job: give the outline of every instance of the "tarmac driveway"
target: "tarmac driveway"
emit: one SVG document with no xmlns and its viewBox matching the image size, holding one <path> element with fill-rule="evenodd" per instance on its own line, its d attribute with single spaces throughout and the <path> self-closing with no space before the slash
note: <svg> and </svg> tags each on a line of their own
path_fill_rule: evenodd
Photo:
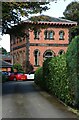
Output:
<svg viewBox="0 0 79 120">
<path fill-rule="evenodd" d="M 18 81 L 16 82 L 8 82 L 3 84 L 2 89 L 2 117 L 5 118 L 71 118 L 71 120 L 72 120 L 77 117 L 76 115 L 71 112 L 67 110 L 67 108 L 54 97 L 50 97 L 50 95 L 41 90 L 37 89 L 35 86 L 33 81 Z"/>
</svg>

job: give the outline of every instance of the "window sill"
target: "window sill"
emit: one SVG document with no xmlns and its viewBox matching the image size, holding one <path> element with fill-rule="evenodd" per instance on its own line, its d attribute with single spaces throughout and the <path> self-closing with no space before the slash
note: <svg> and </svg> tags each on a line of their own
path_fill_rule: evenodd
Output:
<svg viewBox="0 0 79 120">
<path fill-rule="evenodd" d="M 34 38 L 36 41 L 36 39 L 39 40 L 39 38 Z"/>
<path fill-rule="evenodd" d="M 59 40 L 64 40 L 64 38 L 61 39 L 60 37 Z"/>
<path fill-rule="evenodd" d="M 40 65 L 34 65 L 34 67 L 40 67 Z"/>
<path fill-rule="evenodd" d="M 54 38 L 43 38 L 46 40 L 54 40 Z"/>
</svg>

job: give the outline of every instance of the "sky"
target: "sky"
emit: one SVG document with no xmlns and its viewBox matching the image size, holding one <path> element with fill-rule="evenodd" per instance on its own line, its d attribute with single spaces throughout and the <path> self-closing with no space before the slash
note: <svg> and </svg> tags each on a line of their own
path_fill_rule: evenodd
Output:
<svg viewBox="0 0 79 120">
<path fill-rule="evenodd" d="M 50 2 L 50 6 L 47 7 L 51 8 L 47 11 L 41 13 L 44 15 L 48 15 L 49 16 L 58 18 L 59 17 L 63 17 L 63 13 L 65 10 L 68 4 L 69 4 L 74 1 L 79 1 L 79 0 L 64 0 L 66 1 L 62 0 L 58 0 L 57 3 L 53 2 Z M 1 37 L 0 42 L 0 47 L 4 47 L 7 51 L 8 52 L 10 52 L 10 36 L 9 35 L 5 35 L 1 36 L 0 34 L 0 39 Z M 39 15 L 38 13 L 37 15 Z"/>
</svg>

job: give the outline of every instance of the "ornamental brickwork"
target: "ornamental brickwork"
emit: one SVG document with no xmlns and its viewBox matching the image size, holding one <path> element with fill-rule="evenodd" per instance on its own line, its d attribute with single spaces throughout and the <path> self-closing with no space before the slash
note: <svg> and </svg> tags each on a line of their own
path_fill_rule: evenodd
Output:
<svg viewBox="0 0 79 120">
<path fill-rule="evenodd" d="M 28 38 L 26 34 L 22 37 L 18 37 L 15 35 L 11 33 L 10 35 L 11 37 L 10 42 L 11 54 L 13 57 L 13 63 L 20 63 L 22 66 L 25 72 L 33 71 L 32 70 L 34 67 L 34 72 L 38 67 L 42 66 L 44 59 L 48 58 L 49 57 L 54 57 L 58 55 L 60 55 L 66 52 L 69 42 L 70 37 L 70 33 L 69 31 L 71 27 L 76 25 L 76 23 L 74 22 L 37 22 L 39 23 L 31 22 L 25 22 L 21 24 L 27 27 L 24 27 L 25 31 L 26 31 L 28 25 L 29 27 L 30 23 L 33 27 L 34 24 L 35 29 L 29 29 L 28 32 Z M 46 27 L 41 27 L 44 26 Z"/>
</svg>

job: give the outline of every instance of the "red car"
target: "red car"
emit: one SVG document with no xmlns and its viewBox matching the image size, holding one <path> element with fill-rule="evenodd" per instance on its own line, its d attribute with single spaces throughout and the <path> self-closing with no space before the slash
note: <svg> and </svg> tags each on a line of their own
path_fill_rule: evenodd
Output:
<svg viewBox="0 0 79 120">
<path fill-rule="evenodd" d="M 10 79 L 8 80 L 15 80 L 13 81 L 22 80 L 24 81 L 27 80 L 27 76 L 25 74 L 21 73 L 11 73 L 8 78 Z"/>
</svg>

